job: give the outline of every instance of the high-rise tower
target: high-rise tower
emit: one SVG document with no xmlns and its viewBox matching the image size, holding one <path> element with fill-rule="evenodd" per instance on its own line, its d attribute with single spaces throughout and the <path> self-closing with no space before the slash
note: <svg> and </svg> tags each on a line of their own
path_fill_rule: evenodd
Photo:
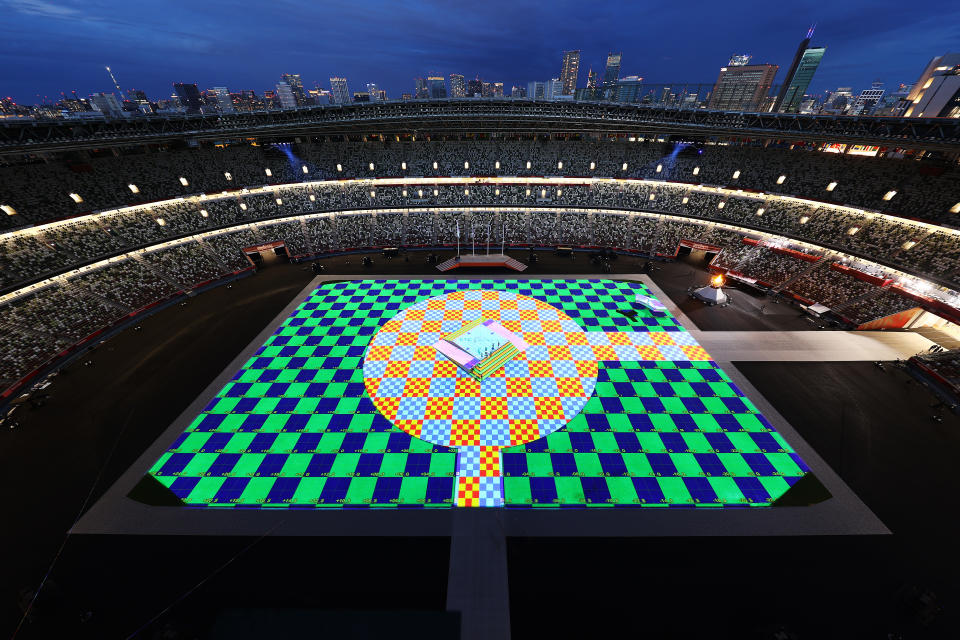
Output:
<svg viewBox="0 0 960 640">
<path fill-rule="evenodd" d="M 559 78 L 563 87 L 562 91 L 563 95 L 572 95 L 575 91 L 578 79 L 580 56 L 580 50 L 563 51 L 563 60 L 560 78 Z"/>
<path fill-rule="evenodd" d="M 805 38 L 799 46 L 773 106 L 773 112 L 797 112 L 804 95 L 825 53 L 825 47 L 809 47 L 810 43 L 813 36 L 816 24 L 809 29 Z"/>
</svg>

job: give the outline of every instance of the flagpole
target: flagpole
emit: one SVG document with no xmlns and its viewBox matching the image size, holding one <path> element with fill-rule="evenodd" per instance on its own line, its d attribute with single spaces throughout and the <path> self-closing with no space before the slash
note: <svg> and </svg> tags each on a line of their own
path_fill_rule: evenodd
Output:
<svg viewBox="0 0 960 640">
<path fill-rule="evenodd" d="M 503 223 L 503 227 L 502 242 L 501 254 L 505 255 L 505 220 Z"/>
<path fill-rule="evenodd" d="M 457 249 L 457 256 L 459 259 L 460 255 L 460 235 L 459 220 L 457 220 L 456 223 L 456 227 Z"/>
</svg>

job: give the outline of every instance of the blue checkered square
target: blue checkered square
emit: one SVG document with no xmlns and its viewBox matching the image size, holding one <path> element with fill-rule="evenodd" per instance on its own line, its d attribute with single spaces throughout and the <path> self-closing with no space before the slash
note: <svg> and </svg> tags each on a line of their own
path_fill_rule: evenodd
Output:
<svg viewBox="0 0 960 640">
<path fill-rule="evenodd" d="M 524 298 L 518 298 L 518 310 L 536 310 L 537 308 L 536 302 L 532 299 Z"/>
<path fill-rule="evenodd" d="M 554 397 L 558 396 L 559 392 L 555 378 L 533 377 L 529 379 L 533 395 L 540 397 Z"/>
<path fill-rule="evenodd" d="M 424 315 L 424 321 L 438 321 L 443 319 L 444 311 L 443 309 L 426 309 Z"/>
<path fill-rule="evenodd" d="M 681 350 L 679 346 L 673 345 L 660 345 L 658 348 L 665 358 L 671 360 L 689 360 L 689 357 Z"/>
<path fill-rule="evenodd" d="M 400 378 L 390 377 L 388 378 L 383 378 L 380 383 L 377 390 L 377 395 L 385 397 L 401 397 L 402 395 L 406 380 L 405 378 Z"/>
<path fill-rule="evenodd" d="M 399 334 L 397 332 L 389 331 L 391 332 L 380 331 L 377 335 L 377 344 L 384 346 L 391 346 L 395 344 Z"/>
<path fill-rule="evenodd" d="M 397 346 L 394 346 L 391 351 L 391 359 L 398 361 L 406 361 L 412 359 L 414 354 L 415 346 L 411 345 L 401 345 Z"/>
<path fill-rule="evenodd" d="M 549 351 L 545 345 L 529 345 L 525 352 L 524 351 L 527 361 L 545 360 L 550 360 Z"/>
<path fill-rule="evenodd" d="M 441 339 L 443 333 L 437 332 L 423 332 L 418 335 L 416 346 L 432 346 Z"/>
<path fill-rule="evenodd" d="M 480 387 L 482 396 L 487 397 L 506 397 L 506 379 L 503 377 L 496 376 L 494 377 L 488 377 L 481 381 Z"/>
<path fill-rule="evenodd" d="M 479 420 L 481 416 L 481 403 L 479 397 L 456 397 L 454 400 L 452 416 L 453 419 L 474 419 Z"/>
<path fill-rule="evenodd" d="M 423 397 L 401 397 L 396 416 L 399 420 L 420 420 L 424 418 L 428 399 Z"/>
<path fill-rule="evenodd" d="M 428 442 L 449 442 L 451 436 L 452 424 L 451 420 L 424 420 L 421 430 L 421 439 Z"/>
<path fill-rule="evenodd" d="M 479 481 L 479 500 L 480 506 L 491 507 L 497 507 L 502 506 L 504 501 L 503 494 L 502 478 L 498 477 L 481 477 Z"/>
<path fill-rule="evenodd" d="M 528 332 L 538 332 L 542 331 L 542 323 L 538 320 L 520 320 L 520 327 L 521 331 Z"/>
<path fill-rule="evenodd" d="M 690 333 L 683 331 L 672 333 L 672 338 L 676 344 L 680 345 L 689 346 L 698 346 L 699 343 L 696 340 Z"/>
<path fill-rule="evenodd" d="M 523 360 L 509 360 L 504 365 L 505 376 L 512 377 L 525 377 L 529 375 L 529 366 L 527 361 Z"/>
<path fill-rule="evenodd" d="M 484 446 L 499 446 L 504 447 L 510 445 L 510 434 L 509 421 L 504 419 L 496 419 L 494 420 L 486 420 L 483 424 L 483 428 L 480 435 L 480 444 Z"/>
<path fill-rule="evenodd" d="M 534 397 L 514 397 L 510 399 L 509 408 L 509 419 L 537 419 Z"/>
<path fill-rule="evenodd" d="M 456 378 L 444 377 L 442 378 L 435 378 L 431 380 L 430 393 L 432 397 L 446 397 L 454 395 L 455 390 Z"/>
<path fill-rule="evenodd" d="M 568 378 L 575 377 L 579 377 L 579 375 L 575 362 L 571 360 L 556 360 L 552 362 L 552 367 L 555 377 L 564 377 Z"/>
<path fill-rule="evenodd" d="M 543 335 L 545 344 L 549 346 L 563 346 L 567 344 L 567 339 L 566 334 L 559 332 L 544 332 Z"/>
<path fill-rule="evenodd" d="M 434 370 L 434 361 L 412 360 L 409 365 L 408 376 L 415 378 L 432 377 Z"/>
<path fill-rule="evenodd" d="M 447 333 L 455 331 L 461 328 L 465 324 L 461 321 L 453 320 L 446 320 L 441 323 L 441 333 Z"/>
<path fill-rule="evenodd" d="M 520 320 L 520 315 L 519 310 L 515 309 L 505 309 L 500 312 L 500 321 L 516 321 Z"/>
<path fill-rule="evenodd" d="M 466 446 L 458 448 L 457 459 L 457 475 L 460 476 L 474 477 L 479 476 L 480 470 L 481 457 L 480 448 L 477 446 Z"/>
<path fill-rule="evenodd" d="M 468 310 L 464 310 L 462 314 L 462 318 L 464 323 L 471 322 L 482 318 L 482 314 L 481 310 L 470 309 Z"/>
<path fill-rule="evenodd" d="M 631 344 L 638 346 L 651 346 L 655 344 L 648 332 L 625 332 L 623 333 L 629 337 Z"/>
</svg>

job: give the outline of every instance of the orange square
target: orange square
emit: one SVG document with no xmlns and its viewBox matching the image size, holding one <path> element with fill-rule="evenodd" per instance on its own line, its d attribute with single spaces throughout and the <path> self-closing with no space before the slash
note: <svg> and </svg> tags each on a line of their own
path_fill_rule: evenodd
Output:
<svg viewBox="0 0 960 640">
<path fill-rule="evenodd" d="M 584 390 L 580 378 L 557 378 L 556 380 L 560 397 L 578 397 L 584 395 Z"/>
<path fill-rule="evenodd" d="M 445 309 L 446 303 L 446 299 L 441 297 L 442 298 L 434 298 L 429 300 L 426 309 Z"/>
<path fill-rule="evenodd" d="M 409 372 L 410 362 L 406 360 L 390 360 L 387 365 L 383 375 L 383 377 L 396 377 L 405 378 Z"/>
<path fill-rule="evenodd" d="M 480 476 L 485 477 L 500 477 L 500 458 L 499 447 L 482 446 L 480 453 Z"/>
<path fill-rule="evenodd" d="M 431 346 L 416 346 L 413 355 L 412 360 L 421 361 L 429 361 L 433 360 L 436 353 L 436 350 Z"/>
<path fill-rule="evenodd" d="M 507 399 L 504 397 L 486 397 L 481 399 L 481 419 L 499 419 L 507 417 Z"/>
<path fill-rule="evenodd" d="M 474 300 L 470 299 L 468 300 L 464 300 L 463 308 L 470 310 L 480 310 L 482 302 L 481 300 Z"/>
<path fill-rule="evenodd" d="M 641 345 L 636 348 L 642 360 L 665 360 L 665 359 L 657 347 L 648 345 Z"/>
<path fill-rule="evenodd" d="M 597 361 L 611 361 L 618 360 L 616 353 L 612 346 L 598 345 L 593 345 L 594 359 Z M 584 361 L 577 360 L 575 361 L 579 372 Z"/>
<path fill-rule="evenodd" d="M 657 345 L 674 345 L 675 343 L 670 333 L 660 331 L 662 332 L 651 332 L 648 334 L 653 342 Z"/>
<path fill-rule="evenodd" d="M 532 310 L 527 309 L 525 310 L 520 310 L 519 315 L 521 320 L 539 320 L 539 315 L 538 311 L 534 309 Z"/>
<path fill-rule="evenodd" d="M 542 330 L 545 332 L 558 332 L 562 331 L 561 322 L 554 320 L 550 320 L 546 321 L 542 321 Z"/>
<path fill-rule="evenodd" d="M 629 338 L 626 333 L 618 332 L 606 332 L 605 336 L 609 341 L 611 345 L 628 345 L 632 344 Z"/>
<path fill-rule="evenodd" d="M 523 338 L 528 344 L 533 345 L 542 345 L 546 344 L 545 337 L 542 332 L 536 331 L 523 331 L 525 332 L 520 332 Z"/>
<path fill-rule="evenodd" d="M 431 398 L 427 403 L 424 416 L 426 420 L 433 420 L 437 419 L 444 420 L 448 420 L 452 418 L 454 398 L 449 396 L 444 397 L 439 397 Z"/>
<path fill-rule="evenodd" d="M 506 393 L 508 397 L 530 397 L 532 394 L 532 389 L 530 381 L 528 378 L 508 377 L 506 379 Z"/>
<path fill-rule="evenodd" d="M 457 497 L 456 504 L 461 507 L 472 506 L 478 506 L 480 494 L 479 478 L 466 476 L 468 477 L 458 477 L 457 488 Z"/>
<path fill-rule="evenodd" d="M 374 404 L 383 416 L 392 422 L 396 417 L 400 402 L 400 398 L 386 397 L 377 397 L 373 399 Z"/>
<path fill-rule="evenodd" d="M 404 386 L 403 395 L 407 397 L 429 397 L 430 394 L 431 378 L 408 378 Z"/>
<path fill-rule="evenodd" d="M 392 351 L 392 346 L 387 346 L 378 345 L 376 346 L 371 346 L 368 351 L 367 358 L 369 360 L 387 360 L 390 358 Z"/>
<path fill-rule="evenodd" d="M 566 337 L 568 344 L 573 345 L 587 345 L 588 341 L 584 332 L 574 332 L 566 332 Z"/>
<path fill-rule="evenodd" d="M 426 309 L 409 309 L 406 313 L 405 320 L 417 320 L 421 321 L 424 320 L 425 314 Z"/>
<path fill-rule="evenodd" d="M 569 347 L 557 345 L 551 345 L 547 347 L 547 349 L 549 355 L 552 360 L 572 360 L 573 358 L 571 353 Z"/>
<path fill-rule="evenodd" d="M 500 302 L 500 310 L 514 310 L 518 308 L 518 304 L 516 299 L 501 299 Z"/>
<path fill-rule="evenodd" d="M 562 419 L 565 415 L 559 398 L 555 397 L 534 397 L 535 408 L 538 419 Z"/>
<path fill-rule="evenodd" d="M 509 419 L 510 429 L 511 445 L 518 445 L 538 439 L 540 436 L 537 420 L 525 419 Z"/>
<path fill-rule="evenodd" d="M 442 358 L 439 360 L 434 361 L 433 377 L 438 378 L 444 377 L 451 378 L 458 376 L 458 368 L 456 364 L 446 358 Z"/>
<path fill-rule="evenodd" d="M 499 324 L 509 331 L 516 333 L 520 333 L 520 320 L 501 320 Z"/>
<path fill-rule="evenodd" d="M 450 446 L 479 446 L 480 438 L 480 421 L 469 419 L 453 419 L 452 424 L 450 442 Z"/>
<path fill-rule="evenodd" d="M 459 309 L 445 309 L 443 316 L 444 321 L 463 321 L 463 311 Z"/>
<path fill-rule="evenodd" d="M 424 320 L 421 326 L 421 333 L 436 332 L 441 332 L 441 321 L 435 320 L 428 321 Z"/>
<path fill-rule="evenodd" d="M 395 319 L 391 319 L 384 323 L 379 330 L 381 332 L 400 332 L 401 322 Z"/>
<path fill-rule="evenodd" d="M 697 360 L 704 361 L 711 360 L 710 356 L 700 345 L 681 345 L 680 348 L 690 360 Z"/>
<path fill-rule="evenodd" d="M 456 378 L 454 397 L 479 397 L 480 393 L 480 383 L 472 378 L 464 377 Z"/>
<path fill-rule="evenodd" d="M 363 380 L 368 394 L 371 398 L 375 396 L 377 392 L 382 379 L 378 377 L 368 377 Z"/>
<path fill-rule="evenodd" d="M 531 377 L 552 377 L 553 373 L 552 362 L 543 360 L 532 360 L 528 362 L 529 376 Z"/>
<path fill-rule="evenodd" d="M 421 433 L 423 421 L 419 420 L 410 419 L 408 420 L 395 420 L 394 424 L 398 428 L 412 436 L 419 438 Z"/>
<path fill-rule="evenodd" d="M 397 337 L 396 346 L 411 346 L 416 345 L 418 340 L 419 334 L 415 332 L 400 332 Z"/>
</svg>

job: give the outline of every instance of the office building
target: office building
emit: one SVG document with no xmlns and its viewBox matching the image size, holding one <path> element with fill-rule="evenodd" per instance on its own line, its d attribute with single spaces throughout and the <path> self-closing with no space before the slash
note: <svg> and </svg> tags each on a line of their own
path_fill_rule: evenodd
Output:
<svg viewBox="0 0 960 640">
<path fill-rule="evenodd" d="M 296 103 L 296 106 L 300 107 L 309 104 L 309 101 L 304 89 L 300 74 L 282 74 L 281 81 L 288 85 Z"/>
<path fill-rule="evenodd" d="M 617 102 L 635 103 L 639 101 L 642 95 L 643 78 L 635 75 L 624 77 L 617 82 L 616 93 L 612 98 Z"/>
<path fill-rule="evenodd" d="M 415 79 L 415 88 L 414 97 L 417 99 L 428 99 L 430 96 L 430 92 L 425 78 L 419 77 Z"/>
<path fill-rule="evenodd" d="M 860 95 L 856 98 L 850 111 L 850 115 L 872 115 L 883 97 L 885 93 L 882 82 L 877 81 L 873 83 L 871 88 L 863 90 Z"/>
<path fill-rule="evenodd" d="M 214 87 L 212 90 L 214 93 L 217 105 L 221 113 L 235 113 L 236 110 L 233 104 L 229 90 L 225 87 Z"/>
<path fill-rule="evenodd" d="M 450 97 L 457 98 L 461 98 L 467 96 L 467 90 L 464 76 L 460 74 L 450 74 L 449 78 L 450 80 Z"/>
<path fill-rule="evenodd" d="M 905 117 L 960 117 L 960 53 L 948 53 L 931 60 L 907 96 L 909 105 L 904 113 Z"/>
<path fill-rule="evenodd" d="M 276 86 L 276 93 L 281 109 L 296 109 L 298 105 L 296 98 L 291 87 L 285 82 L 279 82 Z"/>
<path fill-rule="evenodd" d="M 467 86 L 467 97 L 482 97 L 483 93 L 483 82 L 478 76 L 474 79 L 468 81 Z"/>
<path fill-rule="evenodd" d="M 440 76 L 432 76 L 427 78 L 427 82 L 429 87 L 431 99 L 438 99 L 447 97 L 446 85 L 444 77 Z"/>
<path fill-rule="evenodd" d="M 199 113 L 203 103 L 201 95 L 195 83 L 174 83 L 174 91 L 181 105 L 187 113 Z"/>
<path fill-rule="evenodd" d="M 346 78 L 334 77 L 330 78 L 331 88 L 331 102 L 334 104 L 346 104 L 350 102 L 350 93 Z"/>
<path fill-rule="evenodd" d="M 729 61 L 728 66 L 745 66 L 749 64 L 751 59 L 752 59 L 752 55 L 748 54 L 736 54 L 731 56 Z"/>
<path fill-rule="evenodd" d="M 762 109 L 764 101 L 769 93 L 779 66 L 768 64 L 727 67 L 721 68 L 717 81 L 712 90 L 708 106 L 713 109 L 740 111 L 758 111 Z"/>
<path fill-rule="evenodd" d="M 523 98 L 527 97 L 527 89 L 524 87 L 513 85 L 511 88 L 511 98 Z"/>
<path fill-rule="evenodd" d="M 812 26 L 808 31 L 805 39 L 801 41 L 773 106 L 773 111 L 788 113 L 797 112 L 806 91 L 825 53 L 825 47 L 809 47 L 814 31 Z"/>
<path fill-rule="evenodd" d="M 563 51 L 563 59 L 560 78 L 563 87 L 562 91 L 564 95 L 573 95 L 577 85 L 579 70 L 580 54 L 580 50 Z"/>
<path fill-rule="evenodd" d="M 383 101 L 387 100 L 385 90 L 379 89 L 376 83 L 367 83 L 367 92 L 370 96 L 370 100 L 374 102 Z"/>
<path fill-rule="evenodd" d="M 107 116 L 117 117 L 122 114 L 122 108 L 114 93 L 95 93 L 90 95 L 88 101 L 93 110 L 98 111 Z"/>
</svg>

